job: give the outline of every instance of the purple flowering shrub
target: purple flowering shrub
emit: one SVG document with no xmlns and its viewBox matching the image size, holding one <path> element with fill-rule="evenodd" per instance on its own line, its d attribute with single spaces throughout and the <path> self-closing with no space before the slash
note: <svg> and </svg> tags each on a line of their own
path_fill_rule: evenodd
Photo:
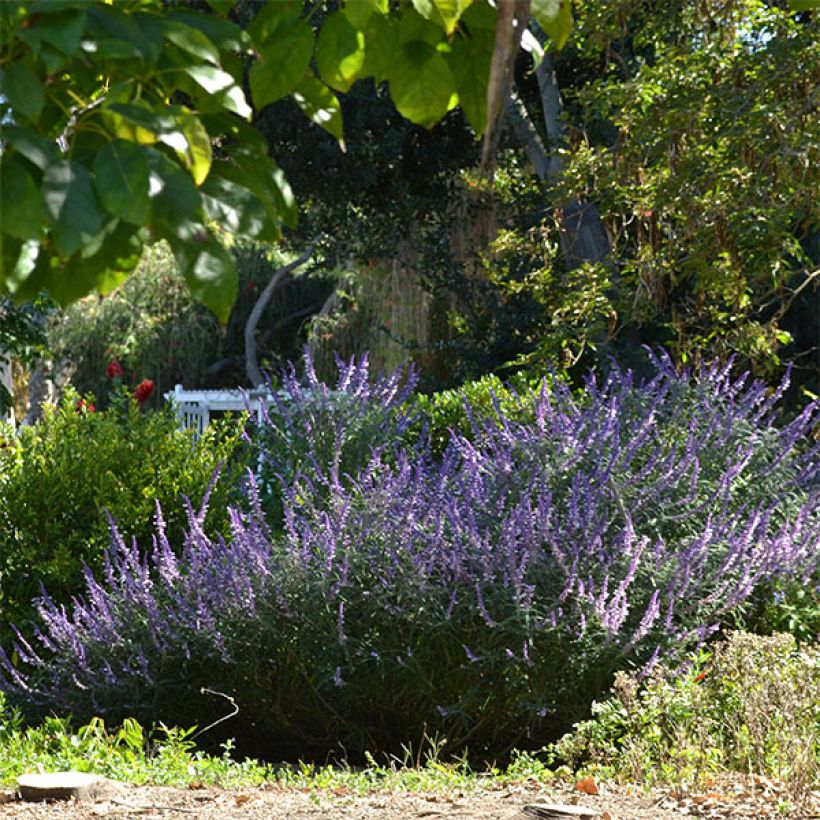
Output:
<svg viewBox="0 0 820 820">
<path fill-rule="evenodd" d="M 10 697 L 31 709 L 69 711 L 82 718 L 98 713 L 180 723 L 211 720 L 214 704 L 198 692 L 203 686 L 235 697 L 242 722 L 227 728 L 233 735 L 255 732 L 270 756 L 320 756 L 341 743 L 350 756 L 369 748 L 397 750 L 401 743 L 440 731 L 453 747 L 491 758 L 515 745 L 540 744 L 569 728 L 610 685 L 614 670 L 667 661 L 713 633 L 767 585 L 783 579 L 816 582 L 820 528 L 818 448 L 809 437 L 820 416 L 818 403 L 784 426 L 775 426 L 777 397 L 758 385 L 732 380 L 726 367 L 678 376 L 666 359 L 657 360 L 657 377 L 642 385 L 618 370 L 601 382 L 591 377 L 577 395 L 559 382 L 521 399 L 535 412 L 475 421 L 470 435 L 455 434 L 440 459 L 423 442 L 411 448 L 375 446 L 359 470 L 347 473 L 314 457 L 313 471 L 299 471 L 285 488 L 283 530 L 271 533 L 251 482 L 249 514 L 232 513 L 232 535 L 226 542 L 208 539 L 193 511 L 182 555 L 174 557 L 161 534 L 145 553 L 114 538 L 103 576 L 87 576 L 87 595 L 67 611 L 42 599 L 39 631 L 29 643 L 19 640 L 19 667 L 6 660 L 3 686 Z"/>
<path fill-rule="evenodd" d="M 374 449 L 386 448 L 393 449 L 401 443 L 414 418 L 408 401 L 419 379 L 415 371 L 398 369 L 388 375 L 371 376 L 368 355 L 346 361 L 336 358 L 338 378 L 332 387 L 317 378 L 311 351 L 307 347 L 302 358 L 302 377 L 292 363 L 282 372 L 280 389 L 272 389 L 273 403 L 259 424 L 252 419 L 247 430 L 247 437 L 258 456 L 258 475 L 263 505 L 271 525 L 278 525 L 283 519 L 282 488 L 290 486 L 297 477 L 317 478 L 329 470 L 342 476 L 355 474 L 367 463 Z"/>
</svg>

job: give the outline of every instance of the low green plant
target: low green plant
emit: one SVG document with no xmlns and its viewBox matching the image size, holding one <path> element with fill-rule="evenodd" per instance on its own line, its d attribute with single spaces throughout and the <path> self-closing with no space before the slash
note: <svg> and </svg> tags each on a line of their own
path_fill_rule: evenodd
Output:
<svg viewBox="0 0 820 820">
<path fill-rule="evenodd" d="M 24 726 L 20 712 L 7 705 L 0 691 L 0 742 L 4 751 L 0 758 L 0 784 L 11 784 L 22 773 L 38 769 L 85 771 L 136 785 L 153 784 L 181 787 L 193 783 L 231 787 L 272 783 L 284 788 L 361 795 L 378 791 L 463 792 L 490 785 L 497 787 L 525 781 L 549 781 L 555 776 L 540 760 L 524 752 L 514 752 L 507 768 L 494 767 L 481 771 L 472 770 L 464 759 L 446 763 L 445 744 L 425 738 L 417 751 L 407 747 L 404 756 L 377 761 L 372 754 L 365 754 L 365 766 L 354 768 L 345 763 L 319 765 L 303 762 L 277 767 L 249 758 L 236 760 L 233 741 L 226 741 L 217 755 L 208 754 L 197 748 L 196 738 L 202 733 L 194 727 L 183 729 L 159 725 L 148 730 L 131 717 L 114 727 L 95 717 L 83 726 L 75 726 L 70 719 L 51 717 L 36 725 Z"/>
<path fill-rule="evenodd" d="M 689 659 L 688 667 L 671 670 L 658 665 L 644 681 L 634 674 L 617 673 L 611 699 L 592 705 L 593 718 L 575 726 L 574 730 L 548 748 L 550 760 L 650 784 L 671 782 L 681 789 L 697 787 L 725 770 L 763 775 L 783 782 L 796 797 L 807 796 L 820 773 L 820 649 L 816 644 L 799 645 L 791 635 L 757 636 L 736 631 L 707 651 L 703 649 Z"/>
<path fill-rule="evenodd" d="M 243 423 L 236 417 L 214 422 L 196 441 L 190 432 L 180 430 L 172 410 L 144 411 L 123 391 L 109 411 L 96 412 L 92 397 L 82 398 L 69 388 L 59 406 L 46 406 L 41 422 L 21 429 L 16 437 L 6 437 L 0 450 L 0 639 L 8 640 L 11 622 L 23 627 L 32 613 L 31 602 L 45 584 L 55 601 L 66 601 L 81 590 L 83 565 L 99 570 L 104 550 L 110 541 L 110 522 L 115 521 L 124 537 L 149 546 L 155 530 L 156 501 L 160 501 L 172 543 L 181 535 L 187 497 L 194 506 L 200 505 L 217 470 L 222 469 L 211 487 L 206 527 L 213 535 L 227 530 L 229 504 L 238 502 L 237 488 L 246 456 L 241 437 Z"/>
</svg>

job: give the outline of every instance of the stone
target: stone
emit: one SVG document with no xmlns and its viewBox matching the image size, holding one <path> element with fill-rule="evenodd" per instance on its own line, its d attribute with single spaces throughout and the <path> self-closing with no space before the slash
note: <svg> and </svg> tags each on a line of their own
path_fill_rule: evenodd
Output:
<svg viewBox="0 0 820 820">
<path fill-rule="evenodd" d="M 97 799 L 110 790 L 111 785 L 107 779 L 93 774 L 73 771 L 27 774 L 19 776 L 17 780 L 17 788 L 21 798 L 25 801 L 32 802 L 50 800 L 67 800 L 71 799 L 82 800 Z"/>
<path fill-rule="evenodd" d="M 524 812 L 532 816 L 546 820 L 565 820 L 565 818 L 600 818 L 600 811 L 577 805 L 564 804 L 536 803 L 528 805 L 524 807 Z"/>
</svg>

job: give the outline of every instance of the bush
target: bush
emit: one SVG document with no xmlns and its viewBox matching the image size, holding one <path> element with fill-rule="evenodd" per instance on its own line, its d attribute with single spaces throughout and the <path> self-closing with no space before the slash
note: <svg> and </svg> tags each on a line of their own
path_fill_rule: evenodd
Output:
<svg viewBox="0 0 820 820">
<path fill-rule="evenodd" d="M 614 697 L 592 706 L 594 718 L 581 724 L 549 749 L 552 757 L 576 767 L 580 764 L 635 782 L 672 783 L 683 789 L 703 786 L 718 773 L 727 769 L 767 776 L 785 783 L 794 794 L 807 796 L 820 775 L 820 761 L 816 755 L 820 742 L 820 651 L 815 644 L 799 646 L 791 635 L 764 637 L 736 632 L 710 649 L 694 656 L 688 668 L 671 670 L 658 665 L 647 679 L 619 672 L 615 679 Z"/>
<path fill-rule="evenodd" d="M 260 479 L 263 504 L 270 524 L 282 524 L 284 511 L 282 493 L 297 480 L 310 483 L 313 491 L 319 493 L 331 474 L 341 481 L 360 472 L 375 451 L 393 451 L 400 446 L 413 420 L 413 412 L 406 404 L 417 382 L 416 371 L 398 369 L 388 376 L 382 375 L 371 381 L 368 355 L 345 362 L 336 357 L 337 379 L 333 388 L 317 379 L 311 350 L 306 347 L 302 362 L 303 374 L 301 380 L 293 363 L 283 370 L 281 388 L 268 384 L 273 396 L 273 405 L 264 414 L 261 424 L 250 423 L 247 438 L 257 454 L 257 475 Z"/>
<path fill-rule="evenodd" d="M 235 419 L 212 424 L 198 441 L 179 429 L 173 411 L 143 412 L 128 396 L 121 396 L 117 406 L 106 412 L 94 412 L 93 402 L 69 390 L 59 406 L 46 406 L 41 422 L 22 429 L 0 449 L 0 619 L 2 640 L 10 637 L 10 623 L 23 624 L 33 614 L 32 599 L 40 594 L 40 584 L 45 583 L 54 599 L 63 604 L 82 588 L 82 571 L 84 563 L 98 570 L 110 538 L 109 515 L 124 536 L 150 543 L 157 499 L 162 505 L 172 540 L 179 544 L 185 519 L 184 495 L 198 505 L 220 464 L 226 464 L 212 491 L 213 504 L 206 525 L 212 533 L 226 529 L 228 503 L 240 501 L 236 485 L 241 471 L 241 423 Z"/>
<path fill-rule="evenodd" d="M 455 751 L 467 745 L 476 756 L 496 757 L 514 745 L 536 745 L 558 735 L 586 714 L 591 702 L 607 690 L 617 669 L 669 660 L 704 640 L 751 599 L 760 586 L 791 577 L 807 583 L 818 568 L 817 450 L 801 443 L 820 412 L 816 404 L 782 429 L 774 426 L 776 396 L 767 396 L 764 386 L 732 381 L 723 367 L 680 376 L 662 359 L 655 379 L 638 385 L 629 373 L 615 372 L 602 383 L 590 377 L 580 398 L 559 382 L 531 397 L 533 421 L 494 419 L 477 423 L 470 437 L 455 435 L 439 461 L 423 441 L 414 448 L 375 449 L 362 469 L 344 478 L 338 469 L 319 464 L 309 478 L 297 475 L 285 494 L 284 531 L 272 535 L 253 493 L 248 514 L 232 513 L 230 539 L 210 539 L 192 512 L 181 557 L 176 557 L 163 536 L 145 553 L 116 539 L 101 577 L 87 577 L 87 595 L 67 613 L 45 598 L 41 604 L 39 644 L 18 643 L 20 666 L 5 662 L 5 687 L 30 712 L 57 710 L 84 716 L 129 714 L 185 725 L 214 718 L 197 689 L 207 687 L 236 697 L 243 733 L 257 732 L 268 754 L 278 756 L 324 755 L 339 742 L 351 756 L 370 748 L 395 750 L 410 739 L 442 733 Z"/>
</svg>

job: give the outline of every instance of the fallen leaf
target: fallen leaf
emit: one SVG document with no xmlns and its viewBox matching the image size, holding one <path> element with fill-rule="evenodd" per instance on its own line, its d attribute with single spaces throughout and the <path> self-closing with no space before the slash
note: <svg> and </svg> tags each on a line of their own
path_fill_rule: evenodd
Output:
<svg viewBox="0 0 820 820">
<path fill-rule="evenodd" d="M 583 778 L 575 783 L 574 789 L 589 795 L 598 795 L 599 791 L 592 775 L 587 777 Z"/>
</svg>

